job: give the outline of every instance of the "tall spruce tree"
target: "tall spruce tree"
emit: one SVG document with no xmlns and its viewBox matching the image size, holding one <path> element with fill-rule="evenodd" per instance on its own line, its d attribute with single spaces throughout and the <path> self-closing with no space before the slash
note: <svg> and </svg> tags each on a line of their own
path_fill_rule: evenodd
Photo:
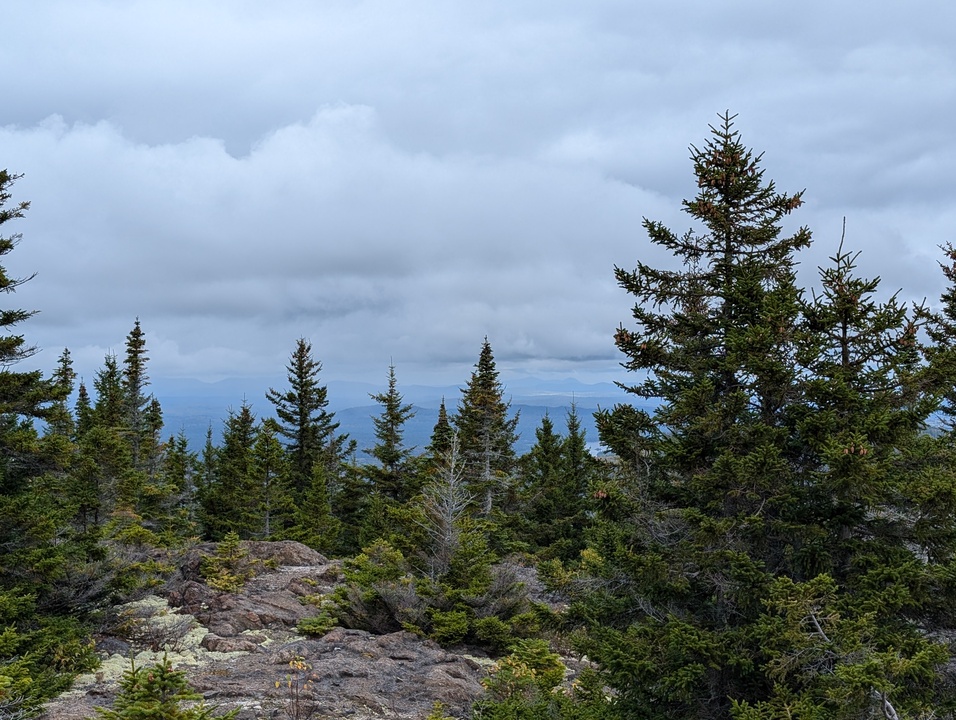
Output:
<svg viewBox="0 0 956 720">
<path fill-rule="evenodd" d="M 804 399 L 794 410 L 795 435 L 801 440 L 801 465 L 814 468 L 812 497 L 803 499 L 816 527 L 827 528 L 829 537 L 804 549 L 807 575 L 822 567 L 843 582 L 861 548 L 852 538 L 868 543 L 887 539 L 887 532 L 878 532 L 876 526 L 892 526 L 897 541 L 904 542 L 909 516 L 902 508 L 893 521 L 884 512 L 903 499 L 899 485 L 909 475 L 913 460 L 909 452 L 925 428 L 926 420 L 939 404 L 938 396 L 924 391 L 922 354 L 918 337 L 924 315 L 920 307 L 911 312 L 894 297 L 880 304 L 875 298 L 880 279 L 865 279 L 854 275 L 856 255 L 845 251 L 842 242 L 829 267 L 821 268 L 821 292 L 804 305 L 804 331 L 797 362 L 808 371 Z"/>
<path fill-rule="evenodd" d="M 314 463 L 313 474 L 310 485 L 302 501 L 296 504 L 294 514 L 295 520 L 290 532 L 290 537 L 324 553 L 332 553 L 340 547 L 341 521 L 333 515 L 327 475 L 327 467 L 322 463 Z"/>
<path fill-rule="evenodd" d="M 763 176 L 758 157 L 743 146 L 727 114 L 703 148 L 691 148 L 699 194 L 683 207 L 702 227 L 678 237 L 659 223 L 644 221 L 651 240 L 673 251 L 681 268 L 660 271 L 640 263 L 635 271 L 615 270 L 620 285 L 638 299 L 633 311 L 637 329 L 618 329 L 615 342 L 627 357 L 624 366 L 647 376 L 628 390 L 659 405 L 652 414 L 625 405 L 598 416 L 602 441 L 616 449 L 628 469 L 596 531 L 588 566 L 604 580 L 583 604 L 601 621 L 591 634 L 590 654 L 604 665 L 624 717 L 722 718 L 918 716 L 947 695 L 932 679 L 944 652 L 916 629 L 952 611 L 930 597 L 946 594 L 948 570 L 928 563 L 930 547 L 918 545 L 920 518 L 929 508 L 947 506 L 937 519 L 952 526 L 953 474 L 922 430 L 939 397 L 943 372 L 925 366 L 916 319 L 925 313 L 871 300 L 876 284 L 853 277 L 853 257 L 841 249 L 822 276 L 823 294 L 807 300 L 794 282 L 795 254 L 810 242 L 807 229 L 782 237 L 782 219 L 801 205 L 801 195 L 780 194 Z M 949 563 L 953 546 L 940 555 Z"/>
<path fill-rule="evenodd" d="M 73 438 L 76 431 L 76 423 L 68 405 L 69 398 L 73 391 L 76 378 L 71 355 L 69 349 L 64 349 L 59 358 L 57 367 L 52 379 L 59 396 L 54 402 L 48 420 L 49 431 L 53 434 L 67 438 Z"/>
<path fill-rule="evenodd" d="M 595 461 L 588 451 L 576 409 L 573 405 L 567 415 L 567 436 L 561 437 L 555 431 L 553 421 L 546 414 L 536 432 L 536 444 L 519 461 L 520 494 L 518 512 L 510 514 L 505 523 L 518 528 L 516 535 L 541 558 L 574 561 L 584 546 L 584 531 L 588 523 L 589 504 L 587 497 L 588 483 L 595 470 Z"/>
<path fill-rule="evenodd" d="M 929 680 L 947 655 L 944 646 L 927 638 L 926 630 L 954 624 L 954 606 L 948 573 L 956 546 L 956 486 L 950 450 L 924 431 L 952 377 L 941 386 L 937 369 L 928 364 L 919 336 L 930 319 L 922 307 L 907 308 L 893 296 L 881 303 L 876 298 L 880 279 L 863 279 L 854 274 L 856 255 L 844 250 L 842 241 L 829 266 L 821 269 L 821 290 L 804 303 L 796 360 L 805 373 L 802 398 L 793 405 L 791 440 L 800 447 L 793 460 L 795 478 L 788 568 L 771 583 L 760 623 L 763 653 L 771 659 L 762 671 L 775 685 L 770 699 L 741 700 L 736 707 L 741 717 L 764 717 L 799 705 L 834 718 L 852 718 L 881 713 L 888 717 L 917 717 L 953 702 L 953 692 Z"/>
<path fill-rule="evenodd" d="M 444 458 L 451 449 L 455 433 L 448 416 L 444 397 L 442 397 L 439 408 L 436 422 L 433 428 L 429 443 L 426 449 L 427 463 L 426 469 L 428 474 L 433 474 L 444 462 Z"/>
<path fill-rule="evenodd" d="M 951 242 L 941 246 L 945 259 L 940 265 L 948 284 L 941 298 L 941 309 L 932 315 L 927 331 L 932 344 L 928 349 L 932 367 L 939 382 L 944 385 L 948 376 L 956 375 L 956 248 Z M 940 409 L 943 417 L 943 424 L 951 431 L 956 430 L 956 385 L 952 385 L 944 391 L 944 401 Z"/>
<path fill-rule="evenodd" d="M 537 552 L 549 545 L 556 515 L 555 504 L 562 473 L 562 438 L 556 433 L 550 415 L 546 413 L 535 431 L 536 442 L 529 451 L 518 460 L 518 481 L 515 488 L 517 495 L 517 512 L 509 513 L 504 521 L 513 536 L 532 552 Z"/>
<path fill-rule="evenodd" d="M 434 426 L 428 447 L 428 453 L 432 456 L 442 458 L 451 448 L 454 435 L 454 431 L 449 420 L 444 397 L 442 397 L 436 422 Z"/>
<path fill-rule="evenodd" d="M 381 415 L 372 418 L 375 432 L 376 444 L 366 451 L 378 462 L 378 466 L 369 466 L 368 471 L 373 490 L 378 494 L 389 500 L 401 503 L 410 499 L 418 489 L 414 481 L 414 474 L 408 465 L 413 449 L 403 445 L 404 424 L 415 415 L 412 405 L 403 403 L 403 398 L 397 387 L 394 365 L 390 365 L 388 373 L 388 387 L 385 393 L 369 394 L 372 399 L 381 405 Z"/>
<path fill-rule="evenodd" d="M 145 415 L 149 399 L 146 394 L 145 390 L 149 383 L 146 365 L 147 361 L 145 335 L 141 327 L 139 318 L 136 318 L 132 329 L 126 338 L 126 351 L 123 363 L 122 375 L 123 399 L 123 415 L 134 464 L 139 467 L 141 463 L 141 451 L 143 443 L 143 436 L 148 433 L 145 428 Z"/>
<path fill-rule="evenodd" d="M 57 477 L 59 486 L 60 504 L 65 508 L 70 502 L 65 488 L 66 474 L 75 455 L 76 424 L 68 403 L 73 390 L 76 375 L 73 369 L 72 360 L 69 350 L 65 348 L 59 357 L 57 366 L 50 380 L 52 393 L 51 398 L 52 402 L 46 414 L 46 426 L 41 439 L 42 446 L 40 453 L 49 458 L 52 465 L 50 472 Z"/>
<path fill-rule="evenodd" d="M 256 495 L 256 514 L 260 519 L 260 529 L 257 535 L 265 540 L 281 538 L 294 513 L 294 505 L 288 486 L 289 470 L 289 463 L 281 443 L 277 437 L 278 429 L 274 420 L 270 418 L 262 422 L 257 430 L 253 453 L 254 488 Z"/>
<path fill-rule="evenodd" d="M 153 476 L 158 470 L 160 446 L 159 435 L 162 425 L 161 407 L 143 392 L 149 380 L 146 374 L 145 340 L 138 319 L 127 339 L 125 356 L 121 367 L 116 355 L 110 351 L 104 358 L 104 365 L 95 375 L 96 401 L 88 412 L 88 398 L 80 397 L 79 461 L 75 480 L 84 498 L 81 522 L 85 526 L 92 516 L 96 524 L 105 523 L 118 508 L 124 511 L 122 525 L 127 526 L 133 517 L 138 517 L 141 502 L 156 487 Z M 95 506 L 89 504 L 96 497 Z"/>
<path fill-rule="evenodd" d="M 340 424 L 334 421 L 334 414 L 328 410 L 327 387 L 318 381 L 323 364 L 312 356 L 312 346 L 305 338 L 299 338 L 296 343 L 287 368 L 288 389 L 282 392 L 271 388 L 266 393 L 267 399 L 275 406 L 279 433 L 288 440 L 287 448 L 291 458 L 291 485 L 295 497 L 300 498 L 311 483 L 314 464 L 319 461 L 330 462 L 327 457 L 330 452 L 341 448 L 347 436 L 341 436 L 336 443 L 335 432 Z"/>
<path fill-rule="evenodd" d="M 36 312 L 7 306 L 0 308 L 0 500 L 0 615 L 4 628 L 0 652 L 0 712 L 14 718 L 36 715 L 39 702 L 69 685 L 69 673 L 88 668 L 95 660 L 81 643 L 79 622 L 87 597 L 68 592 L 68 577 L 76 570 L 75 559 L 83 560 L 83 549 L 71 534 L 62 497 L 55 497 L 63 485 L 49 474 L 58 470 L 59 452 L 48 456 L 35 428 L 35 421 L 60 422 L 57 403 L 65 398 L 67 363 L 61 363 L 61 373 L 52 380 L 44 379 L 41 370 L 17 371 L 17 364 L 34 355 L 37 349 L 27 343 L 18 327 Z M 30 203 L 12 201 L 12 187 L 19 176 L 0 169 L 0 227 L 23 217 Z M 0 297 L 7 299 L 30 277 L 16 278 L 0 265 Z M 21 240 L 20 234 L 0 235 L 0 258 L 5 258 Z"/>
<path fill-rule="evenodd" d="M 200 500 L 202 521 L 209 539 L 220 540 L 228 533 L 235 532 L 245 539 L 257 537 L 261 531 L 261 522 L 257 513 L 258 495 L 256 488 L 256 474 L 254 449 L 257 433 L 256 418 L 247 402 L 243 401 L 239 411 L 230 411 L 223 430 L 222 444 L 214 453 L 214 471 L 201 491 Z"/>
<path fill-rule="evenodd" d="M 585 429 L 582 427 L 576 404 L 572 404 L 566 415 L 566 434 L 562 446 L 561 469 L 561 482 L 557 489 L 554 504 L 556 518 L 553 533 L 555 538 L 550 547 L 550 554 L 566 560 L 577 559 L 585 545 L 585 533 L 590 524 L 592 509 L 589 499 L 589 486 L 596 477 L 601 466 L 588 449 Z"/>
<path fill-rule="evenodd" d="M 207 500 L 218 482 L 219 475 L 218 468 L 218 450 L 213 440 L 213 429 L 211 423 L 207 428 L 205 441 L 199 459 L 197 470 L 195 493 L 195 501 L 197 505 L 197 514 L 205 527 L 204 517 Z"/>
<path fill-rule="evenodd" d="M 81 438 L 95 423 L 95 418 L 93 406 L 88 390 L 84 381 L 81 380 L 77 390 L 77 399 L 75 405 L 76 427 L 76 433 L 77 439 Z"/>
<path fill-rule="evenodd" d="M 96 425 L 81 437 L 77 445 L 77 455 L 70 474 L 72 489 L 71 494 L 77 505 L 77 522 L 83 533 L 103 526 L 118 507 L 128 512 L 133 509 L 138 498 L 141 478 L 134 469 L 128 443 L 112 428 Z"/>
<path fill-rule="evenodd" d="M 481 502 L 481 511 L 486 515 L 492 512 L 495 497 L 500 495 L 511 481 L 515 463 L 514 444 L 518 438 L 515 432 L 519 416 L 509 417 L 510 403 L 504 400 L 504 389 L 500 382 L 492 349 L 486 337 L 483 342 L 479 358 L 467 386 L 463 389 L 457 412 L 452 421 L 458 436 L 464 467 L 464 477 L 470 492 Z"/>
<path fill-rule="evenodd" d="M 34 316 L 36 311 L 13 308 L 1 308 L 0 313 L 0 329 L 8 334 L 0 337 L 0 365 L 4 370 L 0 375 L 0 420 L 3 424 L 1 438 L 7 438 L 23 418 L 43 417 L 49 398 L 50 386 L 44 382 L 40 371 L 15 372 L 8 369 L 38 352 L 36 348 L 27 344 L 23 335 L 16 333 L 17 326 Z M 21 176 L 13 175 L 4 169 L 0 173 L 0 226 L 22 217 L 30 205 L 24 201 L 10 205 L 12 184 Z M 4 448 L 1 470 L 5 482 L 13 481 L 18 472 L 17 450 L 8 446 Z M 0 265 L 0 292 L 8 296 L 33 277 L 18 278 L 9 275 L 5 268 Z M 21 238 L 20 234 L 0 235 L 0 258 L 5 257 L 15 248 Z"/>
<path fill-rule="evenodd" d="M 94 388 L 96 392 L 96 399 L 93 406 L 94 423 L 101 427 L 110 428 L 117 432 L 121 432 L 126 426 L 127 416 L 127 405 L 123 377 L 115 354 L 111 351 L 105 356 L 103 367 L 97 371 L 94 381 Z"/>
<path fill-rule="evenodd" d="M 177 435 L 169 438 L 164 447 L 156 483 L 157 491 L 143 501 L 142 517 L 156 527 L 166 544 L 173 544 L 185 538 L 195 536 L 198 528 L 197 510 L 195 506 L 198 489 L 200 470 L 200 461 L 197 453 L 189 449 L 185 430 L 181 429 Z"/>
<path fill-rule="evenodd" d="M 781 220 L 802 204 L 801 196 L 778 193 L 772 181 L 765 182 L 759 159 L 741 143 L 730 116 L 725 114 L 702 149 L 690 149 L 699 194 L 683 208 L 700 226 L 679 236 L 657 221 L 643 221 L 651 242 L 670 250 L 680 263 L 678 269 L 658 269 L 639 262 L 635 271 L 614 268 L 618 284 L 637 299 L 632 311 L 637 328 L 617 330 L 615 342 L 628 359 L 622 365 L 646 377 L 627 391 L 660 404 L 653 415 L 627 406 L 597 416 L 603 442 L 621 448 L 621 427 L 641 438 L 623 445 L 643 447 L 641 453 L 624 452 L 634 477 L 643 476 L 640 485 L 626 488 L 635 514 L 598 548 L 621 589 L 603 605 L 614 613 L 592 651 L 605 664 L 626 716 L 706 718 L 728 717 L 731 699 L 768 693 L 770 687 L 755 669 L 760 660 L 760 644 L 754 629 L 767 583 L 787 563 L 788 519 L 793 488 L 785 414 L 797 391 L 794 337 L 800 307 L 794 272 L 794 253 L 810 244 L 809 230 L 782 237 Z M 650 455 L 654 471 L 648 476 L 642 459 Z"/>
</svg>

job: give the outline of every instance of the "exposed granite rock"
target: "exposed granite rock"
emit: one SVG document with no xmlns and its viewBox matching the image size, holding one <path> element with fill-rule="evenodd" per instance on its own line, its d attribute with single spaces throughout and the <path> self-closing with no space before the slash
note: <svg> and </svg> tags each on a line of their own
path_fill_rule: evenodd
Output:
<svg viewBox="0 0 956 720">
<path fill-rule="evenodd" d="M 244 657 L 241 661 L 211 662 L 189 677 L 192 683 L 208 701 L 241 708 L 239 718 L 284 717 L 294 701 L 290 681 L 298 691 L 299 702 L 304 714 L 313 711 L 317 717 L 389 718 L 424 718 L 436 700 L 446 703 L 451 713 L 464 717 L 473 701 L 481 692 L 480 680 L 484 672 L 478 662 L 445 651 L 436 644 L 404 632 L 375 636 L 363 631 L 336 628 L 320 639 L 297 639 L 278 645 L 270 652 Z"/>
<path fill-rule="evenodd" d="M 218 592 L 201 581 L 201 558 L 216 551 L 213 544 L 203 544 L 188 554 L 162 594 L 120 609 L 136 619 L 137 638 L 149 637 L 151 648 L 131 637 L 102 637 L 97 644 L 105 659 L 99 672 L 79 677 L 71 690 L 46 707 L 45 720 L 77 720 L 94 716 L 94 706 L 110 707 L 118 689 L 118 681 L 134 653 L 138 667 L 160 661 L 165 649 L 175 668 L 185 671 L 190 683 L 209 703 L 239 709 L 239 719 L 297 717 L 370 719 L 387 718 L 425 718 L 436 700 L 446 704 L 448 714 L 464 718 L 482 690 L 480 680 L 485 674 L 481 661 L 448 652 L 435 643 L 405 632 L 376 636 L 362 631 L 336 628 L 320 639 L 307 639 L 295 633 L 298 621 L 317 613 L 306 597 L 330 592 L 341 579 L 338 564 L 295 542 L 242 544 L 256 564 L 257 573 L 238 594 Z"/>
</svg>

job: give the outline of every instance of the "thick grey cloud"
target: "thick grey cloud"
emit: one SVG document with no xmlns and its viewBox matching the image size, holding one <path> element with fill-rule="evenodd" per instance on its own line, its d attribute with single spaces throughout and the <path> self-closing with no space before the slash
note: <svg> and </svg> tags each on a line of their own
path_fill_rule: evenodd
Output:
<svg viewBox="0 0 956 720">
<path fill-rule="evenodd" d="M 118 350 L 137 315 L 147 332 L 153 376 L 214 377 L 279 373 L 297 336 L 310 337 L 329 377 L 379 379 L 393 359 L 403 380 L 463 382 L 486 334 L 505 372 L 559 373 L 594 379 L 621 377 L 610 333 L 629 313 L 630 299 L 613 284 L 612 266 L 667 259 L 647 243 L 639 223 L 644 215 L 684 229 L 680 200 L 694 191 L 686 146 L 703 142 L 719 111 L 735 111 L 746 143 L 766 152 L 764 165 L 782 190 L 806 189 L 806 205 L 794 222 L 811 225 L 818 242 L 802 261 L 807 280 L 835 248 L 846 215 L 848 246 L 864 250 L 859 266 L 909 297 L 937 297 L 942 288 L 936 245 L 953 239 L 956 153 L 956 6 L 938 1 L 860 7 L 816 0 L 793 7 L 760 2 L 491 2 L 459 7 L 439 2 L 110 2 L 42 0 L 5 10 L 10 34 L 0 51 L 7 72 L 0 118 L 0 165 L 25 174 L 15 193 L 33 203 L 9 267 L 19 274 L 39 273 L 14 299 L 42 311 L 23 331 L 46 351 L 39 360 L 50 368 L 60 347 L 68 346 L 88 378 L 110 348 Z"/>
</svg>

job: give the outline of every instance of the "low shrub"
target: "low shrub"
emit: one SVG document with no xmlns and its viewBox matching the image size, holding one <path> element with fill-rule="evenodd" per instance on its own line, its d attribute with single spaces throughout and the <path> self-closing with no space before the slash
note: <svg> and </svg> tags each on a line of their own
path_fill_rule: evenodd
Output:
<svg viewBox="0 0 956 720">
<path fill-rule="evenodd" d="M 229 532 L 218 545 L 215 555 L 202 558 L 200 570 L 208 585 L 217 590 L 234 593 L 239 591 L 255 574 L 257 566 L 261 564 L 261 560 L 249 559 L 247 551 L 241 547 L 240 539 L 236 532 Z"/>
<path fill-rule="evenodd" d="M 218 708 L 203 704 L 201 695 L 190 689 L 184 673 L 172 669 L 171 663 L 165 656 L 161 662 L 150 666 L 138 667 L 131 660 L 131 668 L 125 672 L 120 684 L 120 691 L 111 709 L 96 708 L 97 715 L 102 720 L 209 720 L 216 718 L 229 720 L 237 714 L 237 709 L 217 716 Z"/>
<path fill-rule="evenodd" d="M 464 642 L 498 650 L 506 647 L 517 638 L 526 636 L 537 630 L 537 616 L 530 605 L 523 585 L 516 581 L 513 569 L 506 565 L 482 567 L 479 572 L 466 572 L 464 563 L 450 563 L 446 574 L 435 577 L 416 573 L 401 552 L 385 541 L 379 540 L 342 566 L 346 582 L 323 599 L 329 617 L 315 621 L 314 627 L 326 632 L 333 617 L 343 626 L 378 633 L 387 633 L 403 629 L 432 639 L 446 647 Z"/>
<path fill-rule="evenodd" d="M 473 720 L 615 720 L 619 718 L 612 700 L 605 694 L 603 684 L 597 674 L 586 670 L 577 681 L 566 687 L 562 687 L 566 669 L 559 655 L 551 651 L 547 643 L 539 639 L 527 639 L 516 642 L 511 653 L 497 662 L 489 676 L 483 683 L 488 694 L 474 705 Z"/>
</svg>

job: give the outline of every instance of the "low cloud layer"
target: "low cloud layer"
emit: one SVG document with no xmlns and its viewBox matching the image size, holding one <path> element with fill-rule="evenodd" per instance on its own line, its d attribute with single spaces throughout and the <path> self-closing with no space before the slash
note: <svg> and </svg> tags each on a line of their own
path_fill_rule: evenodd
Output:
<svg viewBox="0 0 956 720">
<path fill-rule="evenodd" d="M 437 3 L 176 3 L 82 2 L 35 2 L 10 14 L 18 33 L 0 52 L 14 76 L 0 118 L 0 165 L 24 174 L 14 194 L 33 203 L 27 217 L 9 229 L 25 236 L 6 264 L 17 275 L 38 274 L 13 297 L 17 305 L 42 310 L 22 331 L 45 350 L 39 362 L 50 369 L 60 348 L 68 346 L 88 379 L 111 347 L 118 352 L 136 316 L 147 333 L 153 377 L 218 377 L 280 374 L 297 336 L 309 337 L 330 378 L 381 380 L 391 360 L 404 381 L 464 382 L 486 334 L 505 373 L 565 374 L 586 380 L 621 377 L 611 334 L 629 315 L 630 299 L 613 285 L 612 266 L 668 260 L 647 242 L 640 225 L 644 216 L 686 229 L 679 202 L 695 190 L 686 146 L 703 143 L 719 111 L 736 111 L 745 143 L 764 153 L 764 166 L 783 191 L 806 189 L 806 206 L 794 220 L 813 229 L 818 242 L 802 261 L 807 282 L 836 247 L 845 215 L 848 247 L 863 249 L 860 269 L 909 297 L 937 298 L 943 286 L 936 245 L 953 239 L 956 93 L 956 11 L 939 3 L 891 4 L 858 18 L 816 2 L 795 11 L 763 3 L 738 1 L 719 13 L 704 1 L 679 9 L 661 4 L 495 3 L 463 9 Z"/>
</svg>

